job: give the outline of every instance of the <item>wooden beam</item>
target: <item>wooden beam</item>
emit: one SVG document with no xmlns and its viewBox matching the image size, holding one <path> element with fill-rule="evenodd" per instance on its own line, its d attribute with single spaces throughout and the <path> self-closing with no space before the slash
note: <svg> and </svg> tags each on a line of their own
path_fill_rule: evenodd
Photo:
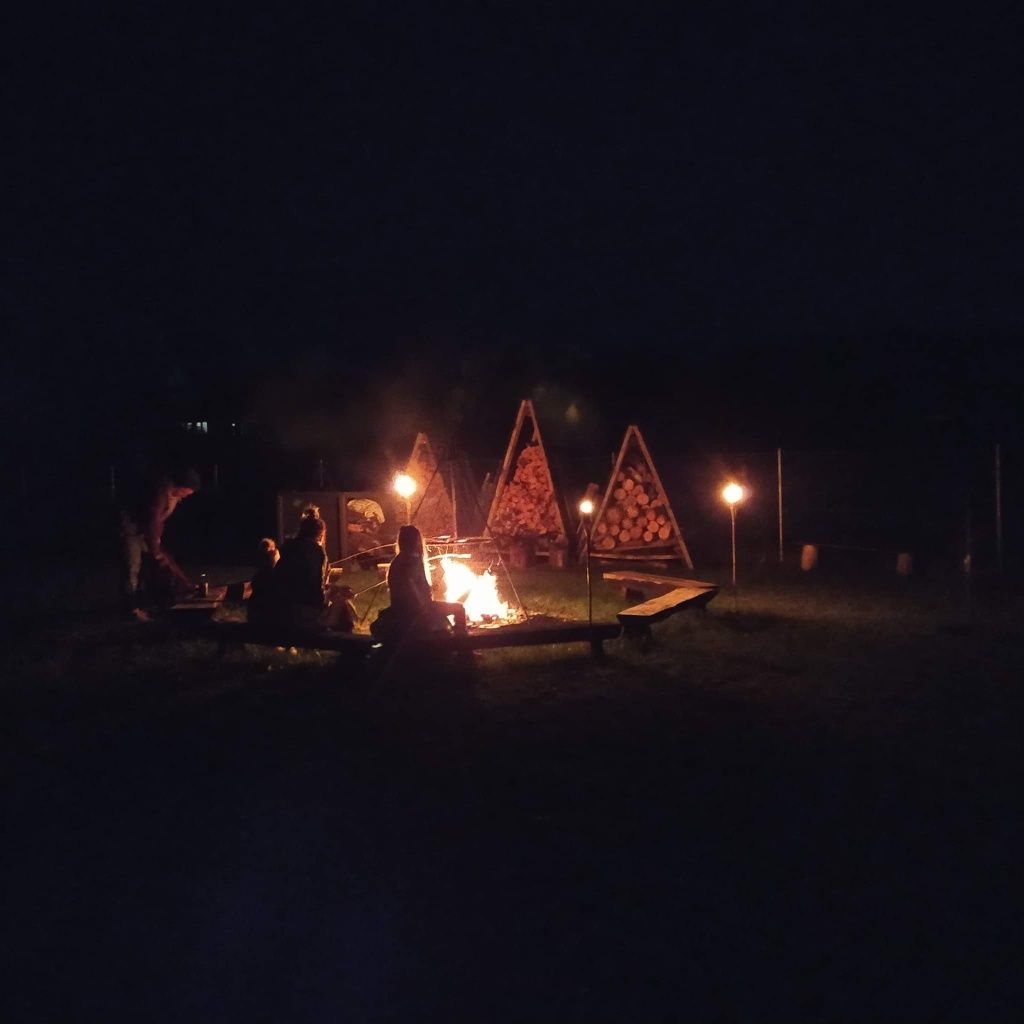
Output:
<svg viewBox="0 0 1024 1024">
<path fill-rule="evenodd" d="M 664 499 L 667 514 L 675 532 L 676 537 L 681 547 L 683 558 L 688 568 L 693 570 L 693 563 L 681 531 L 674 515 L 669 497 L 663 485 L 655 465 L 638 426 L 633 425 L 631 429 L 635 431 L 638 443 L 652 471 L 655 483 Z"/>
<path fill-rule="evenodd" d="M 718 588 L 709 589 L 705 588 L 681 587 L 619 612 L 617 616 L 620 622 L 626 627 L 633 625 L 652 625 L 687 607 L 697 608 L 706 606 L 717 594 Z"/>
<path fill-rule="evenodd" d="M 706 589 L 717 589 L 718 585 L 713 583 L 671 576 L 665 576 L 649 573 L 636 572 L 625 570 L 606 572 L 602 574 L 604 579 L 622 582 L 646 583 L 672 587 L 686 587 Z"/>
</svg>

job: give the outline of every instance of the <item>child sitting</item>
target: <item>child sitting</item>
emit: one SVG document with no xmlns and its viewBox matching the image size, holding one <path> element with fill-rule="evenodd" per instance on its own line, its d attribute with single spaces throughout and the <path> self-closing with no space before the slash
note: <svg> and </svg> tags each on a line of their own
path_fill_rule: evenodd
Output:
<svg viewBox="0 0 1024 1024">
<path fill-rule="evenodd" d="M 247 603 L 248 622 L 259 625 L 267 625 L 274 621 L 277 604 L 274 585 L 274 569 L 280 557 L 280 553 L 274 540 L 270 538 L 264 538 L 260 541 L 257 559 L 256 571 L 251 582 L 251 595 Z"/>
<path fill-rule="evenodd" d="M 332 584 L 329 591 L 330 605 L 327 613 L 326 622 L 327 627 L 338 632 L 353 633 L 358 619 L 358 615 L 353 600 L 355 595 L 353 590 L 350 586 Z"/>
</svg>

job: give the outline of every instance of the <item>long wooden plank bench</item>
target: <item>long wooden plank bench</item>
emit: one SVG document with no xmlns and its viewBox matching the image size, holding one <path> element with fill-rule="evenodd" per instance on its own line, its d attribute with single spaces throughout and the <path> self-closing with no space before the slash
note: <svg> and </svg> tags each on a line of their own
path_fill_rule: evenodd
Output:
<svg viewBox="0 0 1024 1024">
<path fill-rule="evenodd" d="M 617 615 L 626 636 L 631 640 L 644 642 L 650 639 L 650 626 L 684 609 L 704 609 L 719 592 L 719 586 L 707 582 L 624 571 L 603 574 L 604 578 L 621 582 L 627 587 L 627 591 L 668 590 L 621 611 Z"/>
<path fill-rule="evenodd" d="M 623 627 L 617 623 L 585 623 L 549 621 L 532 625 L 528 622 L 511 626 L 472 630 L 463 636 L 440 634 L 419 639 L 418 646 L 444 652 L 463 653 L 471 651 L 570 643 L 588 643 L 596 656 L 603 655 L 603 642 L 620 636 Z M 381 646 L 372 638 L 363 634 L 345 634 L 326 631 L 301 631 L 296 629 L 256 627 L 244 622 L 209 622 L 202 627 L 202 634 L 218 643 L 220 652 L 224 653 L 230 645 L 247 644 L 340 652 L 358 660 L 368 657 L 371 651 Z"/>
</svg>

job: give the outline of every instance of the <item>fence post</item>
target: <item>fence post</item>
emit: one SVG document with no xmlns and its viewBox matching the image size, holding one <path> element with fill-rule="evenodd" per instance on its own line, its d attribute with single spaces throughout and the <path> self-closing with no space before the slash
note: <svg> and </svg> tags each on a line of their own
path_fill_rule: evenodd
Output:
<svg viewBox="0 0 1024 1024">
<path fill-rule="evenodd" d="M 779 564 L 782 565 L 784 561 L 783 507 L 783 486 L 782 463 L 782 450 L 780 446 L 777 450 L 777 476 L 778 498 L 778 556 Z"/>
<path fill-rule="evenodd" d="M 997 560 L 998 571 L 1002 573 L 1004 566 L 1002 507 L 1001 444 L 996 443 L 994 450 L 995 515 Z"/>
</svg>

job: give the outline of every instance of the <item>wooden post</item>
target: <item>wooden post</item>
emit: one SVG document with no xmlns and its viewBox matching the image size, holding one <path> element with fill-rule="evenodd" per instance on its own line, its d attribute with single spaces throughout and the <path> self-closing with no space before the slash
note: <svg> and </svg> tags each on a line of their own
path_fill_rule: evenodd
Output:
<svg viewBox="0 0 1024 1024">
<path fill-rule="evenodd" d="M 784 561 L 783 509 L 783 488 L 782 465 L 782 451 L 780 446 L 777 450 L 777 477 L 778 499 L 778 556 L 779 564 L 782 565 Z"/>
<path fill-rule="evenodd" d="M 963 562 L 967 611 L 968 618 L 972 617 L 973 613 L 972 590 L 972 572 L 973 546 L 971 510 L 968 506 L 965 516 L 965 554 Z"/>
<path fill-rule="evenodd" d="M 458 540 L 459 534 L 457 512 L 457 489 L 455 459 L 450 454 L 451 497 L 452 515 L 453 535 L 453 539 Z"/>
<path fill-rule="evenodd" d="M 997 560 L 998 572 L 1002 572 L 1004 567 L 1003 546 L 1002 501 L 1001 456 L 1001 445 L 997 443 L 994 450 L 995 513 Z"/>
</svg>

